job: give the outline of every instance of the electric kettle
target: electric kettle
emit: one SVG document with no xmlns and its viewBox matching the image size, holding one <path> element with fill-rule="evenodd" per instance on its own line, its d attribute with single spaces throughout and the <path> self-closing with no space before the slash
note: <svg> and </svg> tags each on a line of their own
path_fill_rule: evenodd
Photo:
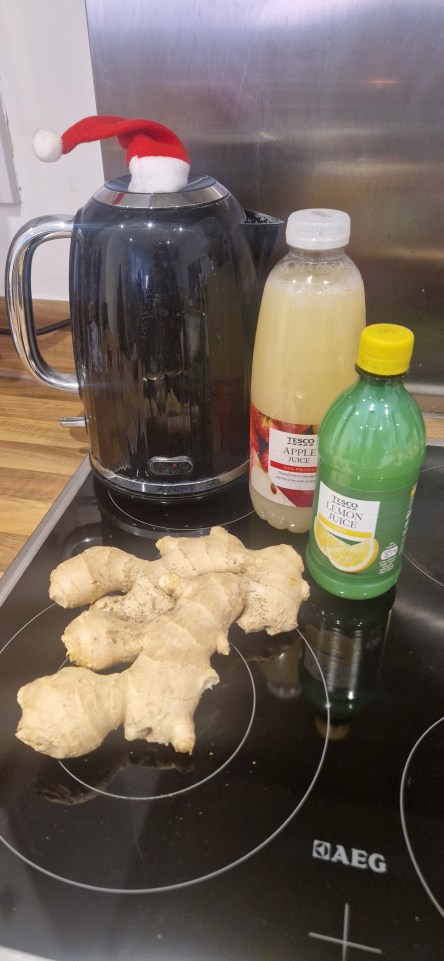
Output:
<svg viewBox="0 0 444 961">
<path fill-rule="evenodd" d="M 40 158 L 54 160 L 81 142 L 114 135 L 126 149 L 130 175 L 106 182 L 74 216 L 45 216 L 24 224 L 11 243 L 6 266 L 6 298 L 13 339 L 22 361 L 34 377 L 48 385 L 81 393 L 93 472 L 108 486 L 126 494 L 164 501 L 202 496 L 236 483 L 249 469 L 249 384 L 256 320 L 269 257 L 281 226 L 279 219 L 243 210 L 230 191 L 210 176 L 190 176 L 187 151 L 173 132 L 151 121 L 85 117 L 59 138 L 40 132 L 33 145 Z M 76 376 L 51 369 L 40 354 L 34 329 L 31 286 L 33 252 L 45 241 L 70 237 L 69 301 Z"/>
</svg>

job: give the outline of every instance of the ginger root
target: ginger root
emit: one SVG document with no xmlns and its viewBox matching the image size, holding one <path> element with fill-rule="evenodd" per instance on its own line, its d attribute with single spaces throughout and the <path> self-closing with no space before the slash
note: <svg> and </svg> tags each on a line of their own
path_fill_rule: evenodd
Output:
<svg viewBox="0 0 444 961">
<path fill-rule="evenodd" d="M 62 639 L 71 662 L 95 670 L 101 670 L 117 664 L 131 662 L 141 651 L 145 627 L 158 615 L 171 609 L 175 603 L 158 585 L 163 574 L 172 573 L 184 578 L 190 578 L 210 571 L 220 573 L 229 572 L 246 574 L 249 578 L 240 625 L 245 632 L 264 630 L 271 635 L 289 631 L 296 627 L 299 605 L 308 594 L 308 586 L 302 578 L 303 566 L 300 556 L 290 545 L 273 546 L 260 550 L 247 550 L 240 540 L 221 527 L 214 527 L 205 538 L 163 536 L 157 543 L 161 558 L 153 561 L 141 560 L 113 547 L 93 547 L 59 565 L 51 575 L 50 598 L 65 608 L 90 603 L 90 607 L 67 626 Z M 121 596 L 105 597 L 106 591 L 126 591 Z"/>
<path fill-rule="evenodd" d="M 178 598 L 173 611 L 161 615 L 146 628 L 142 651 L 131 666 L 121 673 L 101 675 L 82 667 L 64 667 L 57 674 L 40 678 L 22 687 L 17 698 L 23 713 L 16 732 L 18 738 L 36 750 L 57 758 L 80 756 L 97 748 L 108 733 L 123 724 L 126 740 L 142 738 L 149 742 L 172 744 L 178 752 L 192 753 L 195 738 L 193 716 L 203 691 L 217 683 L 219 679 L 209 660 L 216 650 L 228 653 L 227 629 L 243 608 L 243 584 L 232 574 L 207 574 L 187 582 L 170 575 L 165 578 L 165 587 Z"/>
<path fill-rule="evenodd" d="M 63 668 L 56 674 L 39 678 L 20 688 L 17 699 L 23 713 L 15 735 L 35 750 L 54 757 L 63 758 L 80 756 L 99 747 L 106 735 L 118 725 L 122 710 L 122 691 L 117 683 L 121 675 L 99 675 L 84 668 L 67 666 Z"/>
<path fill-rule="evenodd" d="M 240 540 L 217 526 L 205 537 L 162 537 L 157 544 L 161 557 L 154 561 L 144 561 L 113 547 L 95 547 L 60 564 L 51 575 L 50 597 L 65 607 L 92 602 L 89 609 L 69 623 L 62 638 L 71 662 L 79 666 L 62 668 L 58 674 L 33 681 L 20 689 L 17 697 L 23 712 L 16 736 L 36 750 L 58 758 L 79 756 L 97 748 L 108 732 L 123 724 L 125 738 L 173 745 L 178 752 L 192 752 L 195 738 L 193 717 L 202 692 L 220 680 L 209 662 L 213 653 L 229 654 L 228 627 L 236 620 L 245 632 L 265 630 L 272 635 L 296 628 L 299 605 L 309 594 L 300 556 L 287 544 L 255 551 L 246 549 Z M 124 672 L 103 676 L 93 672 L 125 662 L 134 662 Z M 105 596 L 108 590 L 126 592 L 118 596 Z"/>
</svg>

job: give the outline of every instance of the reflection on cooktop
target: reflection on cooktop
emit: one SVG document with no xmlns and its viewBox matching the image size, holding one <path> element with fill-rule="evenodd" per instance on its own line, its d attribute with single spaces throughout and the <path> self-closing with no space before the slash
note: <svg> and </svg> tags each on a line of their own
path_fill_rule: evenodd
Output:
<svg viewBox="0 0 444 961">
<path fill-rule="evenodd" d="M 227 527 L 253 513 L 247 482 L 245 477 L 227 491 L 194 498 L 183 503 L 171 501 L 164 504 L 129 496 L 109 489 L 96 478 L 94 482 L 95 490 L 105 516 L 109 518 L 112 524 L 121 530 L 142 537 L 158 538 L 162 533 L 202 534 L 208 532 L 212 526 L 223 526 Z"/>
<path fill-rule="evenodd" d="M 439 584 L 444 585 L 444 466 L 427 466 L 421 471 L 411 516 L 404 555 L 421 571 Z"/>
</svg>

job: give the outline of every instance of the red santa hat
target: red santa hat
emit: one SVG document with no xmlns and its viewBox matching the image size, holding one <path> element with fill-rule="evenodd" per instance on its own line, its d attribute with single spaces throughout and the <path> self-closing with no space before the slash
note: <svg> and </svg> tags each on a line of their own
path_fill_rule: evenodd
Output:
<svg viewBox="0 0 444 961">
<path fill-rule="evenodd" d="M 33 148 L 36 155 L 40 160 L 50 162 L 58 160 L 62 155 L 68 153 L 80 144 L 112 137 L 116 137 L 119 143 L 126 151 L 126 157 L 131 176 L 128 190 L 133 192 L 150 193 L 179 191 L 186 185 L 190 168 L 188 154 L 183 144 L 175 133 L 165 126 L 154 121 L 141 119 L 129 119 L 113 116 L 104 115 L 84 118 L 66 130 L 61 136 L 50 130 L 38 130 L 33 139 Z"/>
</svg>

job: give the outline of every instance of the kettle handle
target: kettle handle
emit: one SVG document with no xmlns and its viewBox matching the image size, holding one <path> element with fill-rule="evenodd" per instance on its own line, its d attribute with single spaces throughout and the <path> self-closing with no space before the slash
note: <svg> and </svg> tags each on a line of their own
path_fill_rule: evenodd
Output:
<svg viewBox="0 0 444 961">
<path fill-rule="evenodd" d="M 5 280 L 5 294 L 13 341 L 16 349 L 24 365 L 34 378 L 52 387 L 70 391 L 79 391 L 79 386 L 76 376 L 58 371 L 48 365 L 42 356 L 38 347 L 33 315 L 31 285 L 31 271 L 33 255 L 38 246 L 44 242 L 55 239 L 71 237 L 74 223 L 74 217 L 59 215 L 37 218 L 29 221 L 18 232 L 14 238 L 9 249 L 6 265 Z"/>
</svg>

